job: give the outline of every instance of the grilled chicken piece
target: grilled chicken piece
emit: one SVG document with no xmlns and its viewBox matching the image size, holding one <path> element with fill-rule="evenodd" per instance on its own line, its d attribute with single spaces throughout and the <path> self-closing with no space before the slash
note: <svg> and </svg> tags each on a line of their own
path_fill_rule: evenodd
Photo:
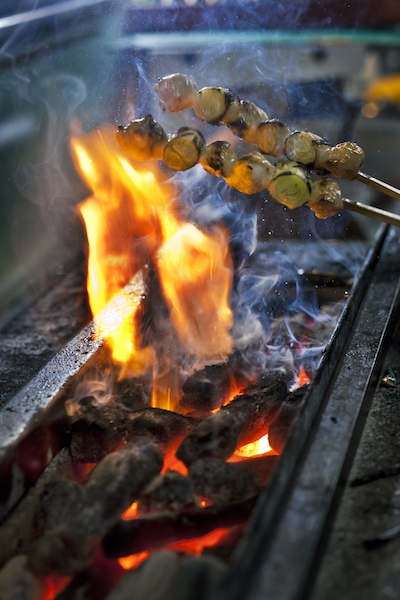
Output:
<svg viewBox="0 0 400 600">
<path fill-rule="evenodd" d="M 344 208 L 341 191 L 338 182 L 329 177 L 323 177 L 313 183 L 313 187 L 310 199 L 307 203 L 319 219 L 324 219 L 328 217 L 333 216 L 339 212 Z"/>
<path fill-rule="evenodd" d="M 234 93 L 225 88 L 219 87 L 206 87 L 199 90 L 194 99 L 193 106 L 196 113 L 201 119 L 210 123 L 219 124 L 230 107 L 239 104 L 239 100 Z"/>
<path fill-rule="evenodd" d="M 229 186 L 233 187 L 246 194 L 252 194 L 266 189 L 271 183 L 274 167 L 261 153 L 255 151 L 247 154 L 237 160 L 233 167 L 232 174 L 226 180 Z"/>
<path fill-rule="evenodd" d="M 122 150 L 128 154 L 132 158 L 136 160 L 147 160 L 153 158 L 162 158 L 165 145 L 167 144 L 167 135 L 161 126 L 155 121 L 151 115 L 147 115 L 145 118 L 133 121 L 127 126 L 119 126 L 116 134 L 116 138 Z"/>
<path fill-rule="evenodd" d="M 300 165 L 296 162 L 292 161 L 288 162 L 282 161 L 278 161 L 275 166 L 271 183 L 269 189 L 271 196 L 280 203 L 292 208 L 296 208 L 309 201 L 312 187 L 310 176 L 308 172 Z"/>
<path fill-rule="evenodd" d="M 324 163 L 323 166 L 335 176 L 341 179 L 355 179 L 365 159 L 365 154 L 362 148 L 353 142 L 343 142 L 331 148 L 327 158 Z"/>
<path fill-rule="evenodd" d="M 155 92 L 158 94 L 159 98 L 160 106 L 164 109 L 170 112 L 178 112 L 192 106 L 195 97 L 197 93 L 197 88 L 195 83 L 190 80 L 187 76 L 179 73 L 176 73 L 161 79 L 154 87 Z"/>
<path fill-rule="evenodd" d="M 241 100 L 238 104 L 232 105 L 222 119 L 223 124 L 227 125 L 237 136 L 242 138 L 251 143 L 255 143 L 255 137 L 257 128 L 263 121 L 268 121 L 269 117 L 265 111 L 251 102 Z"/>
<path fill-rule="evenodd" d="M 164 161 L 169 168 L 176 170 L 186 170 L 194 166 L 199 160 L 200 154 L 205 145 L 205 141 L 203 135 L 197 130 L 187 127 L 182 127 L 178 129 L 177 134 L 173 136 L 165 146 L 163 155 Z"/>
<path fill-rule="evenodd" d="M 306 165 L 312 165 L 316 159 L 317 153 L 317 144 L 326 144 L 328 143 L 319 136 L 308 131 L 295 131 L 286 138 L 285 152 L 288 159 Z"/>
<path fill-rule="evenodd" d="M 207 172 L 225 178 L 231 175 L 233 170 L 234 165 L 237 160 L 237 156 L 229 143 L 225 141 L 217 141 L 204 147 L 200 157 L 199 162 Z"/>
</svg>

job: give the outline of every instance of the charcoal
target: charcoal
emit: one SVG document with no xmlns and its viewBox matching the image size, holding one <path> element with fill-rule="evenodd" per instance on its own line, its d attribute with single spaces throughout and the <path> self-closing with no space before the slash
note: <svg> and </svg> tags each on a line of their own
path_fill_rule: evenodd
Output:
<svg viewBox="0 0 400 600">
<path fill-rule="evenodd" d="M 116 427 L 111 422 L 106 428 L 98 424 L 81 419 L 72 425 L 71 432 L 70 454 L 72 459 L 80 463 L 98 463 L 108 454 L 118 449 L 123 443 L 126 438 L 126 430 L 121 428 Z"/>
<path fill-rule="evenodd" d="M 126 445 L 122 450 L 104 458 L 91 472 L 80 499 L 70 505 L 62 523 L 36 541 L 33 545 L 29 557 L 29 564 L 33 572 L 40 574 L 51 573 L 65 575 L 81 572 L 91 565 L 102 538 L 113 525 L 125 509 L 129 507 L 148 483 L 160 472 L 163 462 L 162 456 L 156 446 L 148 440 L 141 439 Z"/>
<path fill-rule="evenodd" d="M 270 478 L 275 467 L 277 461 L 279 457 L 276 455 L 262 455 L 241 460 L 241 461 L 234 463 L 238 469 L 248 470 L 254 478 L 257 484 L 260 488 L 266 485 Z"/>
<path fill-rule="evenodd" d="M 235 502 L 249 498 L 257 494 L 259 489 L 253 476 L 250 471 L 240 467 L 237 463 L 228 463 L 216 458 L 204 458 L 195 462 L 189 469 L 189 477 L 192 482 L 195 491 L 198 495 L 206 498 L 216 504 L 224 505 L 230 502 Z"/>
<path fill-rule="evenodd" d="M 66 479 L 55 479 L 48 482 L 39 497 L 33 519 L 33 524 L 32 539 L 35 539 L 43 535 L 47 531 L 57 526 L 62 522 L 69 507 L 72 502 L 76 503 L 83 493 L 82 485 Z"/>
<path fill-rule="evenodd" d="M 56 600 L 102 600 L 108 595 L 123 576 L 125 571 L 116 561 L 111 561 L 104 559 L 99 552 L 94 563 L 88 569 L 76 575 L 71 580 L 56 597 Z"/>
<path fill-rule="evenodd" d="M 166 593 L 170 586 L 171 581 L 179 563 L 179 559 L 178 555 L 170 550 L 162 550 L 153 554 L 143 563 L 138 568 L 131 571 L 123 578 L 115 588 L 112 593 L 107 596 L 106 600 L 166 600 Z"/>
<path fill-rule="evenodd" d="M 233 503 L 225 507 L 218 507 L 212 506 L 185 511 L 175 514 L 168 514 L 148 516 L 130 520 L 120 520 L 104 538 L 103 547 L 107 558 L 116 558 L 159 548 L 170 543 L 193 539 L 204 536 L 217 528 L 228 528 L 246 522 L 255 504 L 256 497 L 237 503 Z"/>
<path fill-rule="evenodd" d="M 291 429 L 298 417 L 303 403 L 303 399 L 308 388 L 308 385 L 305 385 L 288 395 L 287 399 L 282 404 L 277 414 L 271 423 L 268 430 L 270 446 L 278 453 L 281 453 Z"/>
<path fill-rule="evenodd" d="M 247 394 L 236 396 L 231 403 L 224 407 L 220 411 L 209 416 L 200 423 L 181 443 L 176 453 L 177 458 L 189 467 L 198 459 L 211 457 L 226 460 L 232 455 L 239 442 L 243 445 L 257 439 L 267 432 L 270 423 L 287 395 L 286 383 L 282 380 L 278 380 L 273 383 L 260 384 L 259 387 L 253 386 Z"/>
<path fill-rule="evenodd" d="M 198 420 L 193 419 L 170 411 L 157 408 L 147 408 L 130 415 L 125 425 L 130 439 L 141 436 L 147 437 L 153 440 L 164 452 L 176 443 L 182 440 L 198 424 Z"/>
<path fill-rule="evenodd" d="M 228 567 L 222 561 L 215 557 L 206 555 L 199 557 L 185 557 L 175 572 L 162 600 L 209 600 L 216 593 L 228 571 Z"/>
<path fill-rule="evenodd" d="M 24 555 L 18 555 L 7 562 L 0 572 L 0 600 L 41 600 L 44 591 L 43 586 L 39 579 L 32 574 L 27 567 L 27 557 Z"/>
<path fill-rule="evenodd" d="M 144 490 L 141 495 L 138 508 L 139 514 L 169 511 L 175 512 L 195 508 L 199 504 L 194 492 L 191 480 L 178 472 L 169 470 L 165 474 L 157 476 Z"/>
<path fill-rule="evenodd" d="M 213 457 L 225 460 L 229 458 L 236 449 L 244 422 L 227 412 L 219 411 L 203 420 L 181 443 L 176 452 L 176 457 L 184 463 L 188 467 L 200 458 Z"/>
<path fill-rule="evenodd" d="M 226 364 L 208 366 L 197 372 L 186 380 L 182 387 L 183 395 L 180 399 L 179 404 L 183 408 L 195 410 L 199 412 L 209 412 L 221 407 L 228 396 L 232 383 L 232 373 Z"/>
</svg>

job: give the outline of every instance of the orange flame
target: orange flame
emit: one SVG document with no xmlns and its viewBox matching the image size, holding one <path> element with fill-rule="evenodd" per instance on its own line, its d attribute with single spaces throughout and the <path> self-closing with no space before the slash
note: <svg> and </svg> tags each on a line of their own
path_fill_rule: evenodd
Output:
<svg viewBox="0 0 400 600">
<path fill-rule="evenodd" d="M 112 126 L 104 126 L 101 130 L 72 138 L 71 146 L 74 162 L 83 180 L 92 191 L 92 195 L 78 206 L 86 226 L 89 246 L 88 269 L 88 290 L 90 303 L 98 334 L 106 338 L 111 347 L 114 360 L 128 365 L 131 375 L 145 372 L 157 358 L 151 348 L 141 348 L 141 340 L 135 323 L 145 292 L 143 273 L 148 262 L 155 263 L 177 335 L 184 350 L 200 360 L 225 356 L 233 349 L 229 331 L 233 322 L 228 300 L 232 278 L 232 267 L 228 247 L 228 236 L 222 228 L 215 228 L 212 233 L 204 233 L 191 224 L 184 221 L 173 200 L 177 194 L 172 186 L 162 182 L 159 174 L 138 169 L 133 161 L 119 149 Z M 176 384 L 163 377 L 154 385 L 152 405 L 171 409 L 175 400 Z M 102 311 L 111 301 L 115 301 L 118 320 L 111 324 L 102 320 Z M 130 288 L 126 294 L 126 286 L 130 282 Z"/>
<path fill-rule="evenodd" d="M 269 443 L 269 439 L 268 434 L 266 434 L 260 438 L 260 439 L 240 447 L 235 450 L 235 455 L 242 457 L 250 457 L 262 455 L 272 451 L 272 449 Z"/>
<path fill-rule="evenodd" d="M 137 518 L 138 514 L 138 502 L 135 502 L 123 512 L 122 517 L 125 520 L 129 520 Z"/>
<path fill-rule="evenodd" d="M 228 532 L 229 534 L 229 529 L 224 529 L 220 528 L 213 531 L 201 537 L 193 539 L 175 543 L 169 545 L 170 548 L 178 550 L 182 550 L 199 555 L 205 547 L 215 546 Z"/>
<path fill-rule="evenodd" d="M 304 366 L 302 365 L 298 374 L 297 378 L 299 387 L 300 387 L 311 381 L 310 377 L 309 377 L 305 371 Z"/>
</svg>

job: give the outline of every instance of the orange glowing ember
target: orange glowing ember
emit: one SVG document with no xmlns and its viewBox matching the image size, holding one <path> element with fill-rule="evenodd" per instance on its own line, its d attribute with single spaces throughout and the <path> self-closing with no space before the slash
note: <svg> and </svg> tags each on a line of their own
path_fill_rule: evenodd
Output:
<svg viewBox="0 0 400 600">
<path fill-rule="evenodd" d="M 122 517 L 123 519 L 128 520 L 134 519 L 137 518 L 138 514 L 138 502 L 134 502 L 130 507 L 123 512 Z"/>
<path fill-rule="evenodd" d="M 140 553 L 119 558 L 118 562 L 123 569 L 128 570 L 135 568 L 141 564 L 145 560 L 149 557 L 149 553 L 147 552 Z"/>
<path fill-rule="evenodd" d="M 310 378 L 305 371 L 304 367 L 302 365 L 299 372 L 299 373 L 297 377 L 299 387 L 300 387 L 310 382 L 311 381 Z"/>
<path fill-rule="evenodd" d="M 114 360 L 127 365 L 132 375 L 143 373 L 153 364 L 158 381 L 154 383 L 152 405 L 172 410 L 177 386 L 165 378 L 165 369 L 160 381 L 161 371 L 154 362 L 158 360 L 151 348 L 142 348 L 137 322 L 145 291 L 145 279 L 146 265 L 151 263 L 156 267 L 174 327 L 183 349 L 196 359 L 223 358 L 233 349 L 229 331 L 232 325 L 232 314 L 229 305 L 229 296 L 232 279 L 232 263 L 228 247 L 228 236 L 222 228 L 215 227 L 212 232 L 203 232 L 184 220 L 182 209 L 177 210 L 176 192 L 170 184 L 163 183 L 159 174 L 137 168 L 134 161 L 123 153 L 116 141 L 114 129 L 105 125 L 101 130 L 72 138 L 71 145 L 73 160 L 84 182 L 92 191 L 92 195 L 78 206 L 85 223 L 89 246 L 88 269 L 88 289 L 90 304 L 96 323 L 98 334 L 106 338 L 111 347 Z M 117 320 L 112 323 L 102 321 L 102 311 L 111 301 L 116 305 Z"/>
<path fill-rule="evenodd" d="M 266 434 L 260 438 L 260 439 L 240 447 L 235 450 L 235 455 L 242 457 L 250 457 L 262 455 L 272 451 L 269 441 L 268 434 Z"/>
<path fill-rule="evenodd" d="M 228 532 L 229 534 L 229 529 L 224 529 L 220 528 L 222 529 L 217 529 L 202 537 L 184 541 L 175 543 L 169 545 L 170 548 L 178 550 L 182 550 L 199 555 L 205 547 L 210 547 L 216 545 Z"/>
</svg>

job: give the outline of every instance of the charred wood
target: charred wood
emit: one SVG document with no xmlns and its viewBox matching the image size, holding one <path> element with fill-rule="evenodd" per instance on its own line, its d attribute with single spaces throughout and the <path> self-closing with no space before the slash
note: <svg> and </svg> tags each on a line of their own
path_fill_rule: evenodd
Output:
<svg viewBox="0 0 400 600">
<path fill-rule="evenodd" d="M 261 455 L 245 459 L 235 463 L 230 463 L 236 465 L 238 469 L 245 470 L 251 473 L 257 484 L 260 488 L 266 485 L 270 478 L 280 456 L 274 455 Z"/>
<path fill-rule="evenodd" d="M 51 529 L 60 524 L 63 520 L 71 504 L 76 503 L 80 500 L 83 492 L 82 486 L 78 483 L 65 479 L 55 479 L 48 482 L 38 499 L 36 509 L 33 516 L 32 533 L 32 540 L 39 538 Z"/>
<path fill-rule="evenodd" d="M 111 561 L 107 560 L 98 552 L 95 562 L 90 568 L 83 572 L 76 575 L 60 593 L 56 596 L 56 600 L 103 600 L 119 582 L 123 576 L 125 572 L 116 561 Z"/>
<path fill-rule="evenodd" d="M 162 512 L 176 512 L 196 508 L 199 504 L 198 500 L 194 492 L 191 480 L 183 475 L 175 471 L 167 471 L 165 474 L 157 476 L 153 480 L 144 490 L 140 497 L 138 508 L 139 514 Z"/>
<path fill-rule="evenodd" d="M 242 467 L 237 463 L 228 463 L 216 458 L 205 458 L 197 461 L 189 468 L 189 477 L 197 494 L 210 500 L 216 505 L 225 505 L 231 502 L 236 502 L 255 496 L 260 489 L 257 484 L 254 477 L 250 471 Z"/>
<path fill-rule="evenodd" d="M 218 412 L 211 415 L 202 421 L 181 443 L 176 453 L 177 458 L 189 467 L 198 459 L 211 457 L 226 460 L 231 456 L 239 443 L 245 444 L 255 440 L 268 431 L 268 427 L 287 395 L 287 387 L 283 380 L 272 382 L 266 379 L 245 389 L 242 394 L 233 399 L 231 403 L 224 407 Z"/>
<path fill-rule="evenodd" d="M 91 565 L 102 538 L 110 529 L 122 513 L 139 495 L 142 490 L 162 469 L 163 459 L 157 447 L 149 440 L 141 439 L 136 442 L 131 442 L 118 452 L 107 456 L 93 469 L 79 499 L 71 503 L 62 523 L 40 538 L 33 544 L 29 557 L 30 568 L 37 574 L 46 574 L 51 573 L 65 575 L 81 572 Z"/>
<path fill-rule="evenodd" d="M 246 522 L 256 501 L 256 496 L 245 501 L 225 507 L 216 507 L 212 506 L 176 514 L 144 517 L 127 521 L 121 521 L 114 526 L 104 539 L 104 546 L 105 555 L 110 558 L 116 558 L 158 548 L 170 543 L 193 539 L 204 536 L 217 528 L 227 528 Z"/>
<path fill-rule="evenodd" d="M 174 412 L 157 408 L 146 408 L 141 411 L 130 414 L 125 426 L 128 431 L 128 436 L 130 440 L 140 436 L 147 437 L 153 440 L 164 452 L 183 439 L 198 425 L 199 421 L 190 417 L 187 417 Z"/>
<path fill-rule="evenodd" d="M 44 589 L 43 585 L 38 578 L 33 575 L 27 567 L 27 557 L 24 555 L 18 555 L 11 559 L 3 568 L 0 572 L 0 600 L 40 600 Z"/>
<path fill-rule="evenodd" d="M 291 393 L 282 404 L 278 413 L 271 423 L 268 432 L 270 445 L 277 453 L 281 453 L 291 429 L 294 423 L 299 416 L 305 394 L 308 388 L 307 384 Z"/>
</svg>

